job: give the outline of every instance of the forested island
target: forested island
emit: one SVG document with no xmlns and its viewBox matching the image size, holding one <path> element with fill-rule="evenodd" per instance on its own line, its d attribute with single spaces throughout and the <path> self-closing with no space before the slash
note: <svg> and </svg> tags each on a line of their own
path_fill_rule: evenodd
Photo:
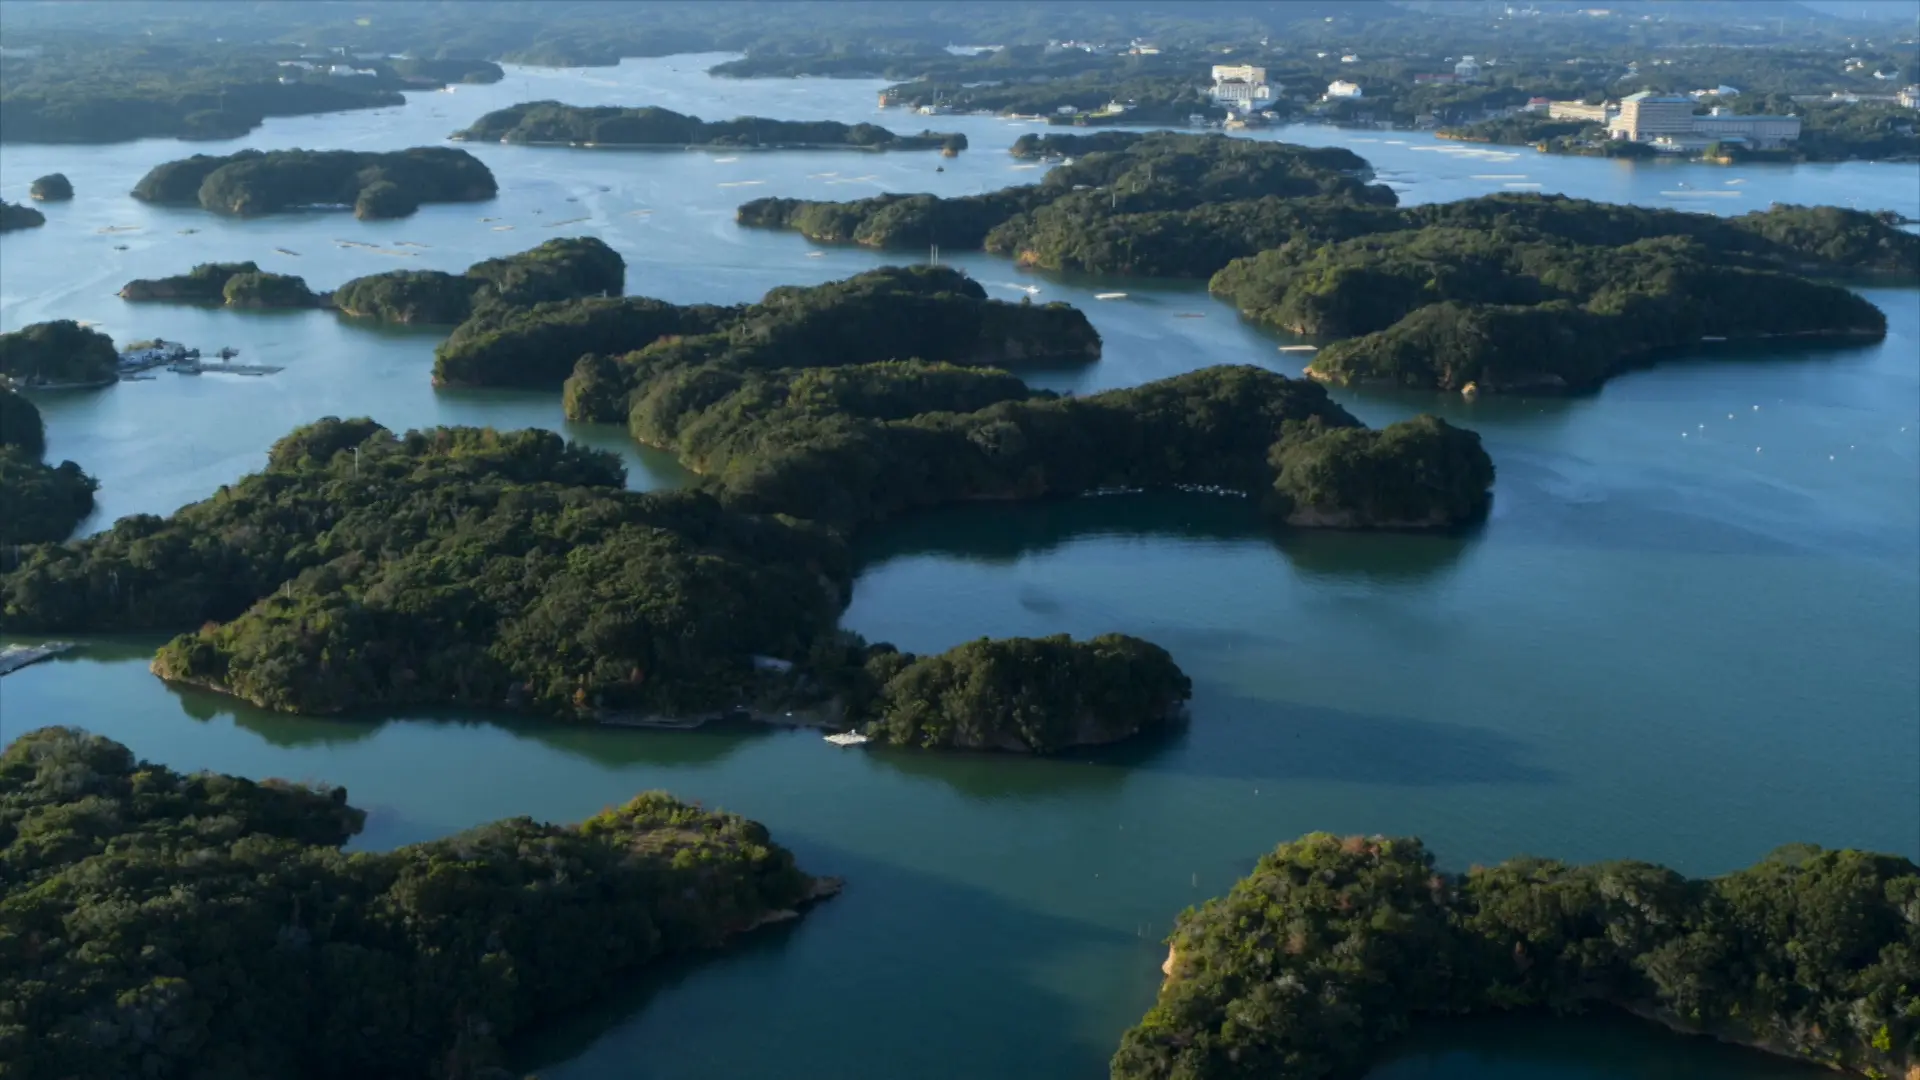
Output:
<svg viewBox="0 0 1920 1080">
<path fill-rule="evenodd" d="M 301 278 L 261 271 L 255 262 L 199 264 L 186 274 L 131 281 L 120 290 L 121 298 L 137 302 L 173 302 L 232 307 L 281 308 L 333 307 L 348 315 L 383 322 L 455 325 L 467 319 L 477 307 L 492 304 L 524 305 L 592 296 L 618 295 L 624 290 L 625 264 L 621 256 L 595 237 L 553 239 L 523 253 L 478 262 L 459 275 L 436 271 L 393 271 L 353 278 L 330 293 L 314 293 Z"/>
<path fill-rule="evenodd" d="M 241 308 L 304 308 L 324 305 L 326 298 L 311 291 L 301 277 L 262 271 L 254 262 L 198 264 L 189 273 L 157 279 L 135 279 L 119 290 L 121 298 L 136 302 L 178 302 Z"/>
<path fill-rule="evenodd" d="M 437 385 L 561 388 L 583 355 L 631 355 L 647 361 L 727 355 L 733 362 L 762 367 L 853 364 L 910 357 L 975 365 L 1088 363 L 1099 357 L 1100 339 L 1082 312 L 1064 304 L 1016 304 L 987 299 L 984 289 L 961 273 L 944 267 L 882 268 L 814 287 L 777 287 L 752 306 L 677 305 L 646 297 L 593 298 L 523 307 L 496 305 L 480 308 L 437 349 L 434 376 Z M 619 422 L 625 411 L 592 410 L 593 418 Z"/>
<path fill-rule="evenodd" d="M 0 544 L 9 545 L 63 541 L 93 510 L 97 482 L 72 461 L 65 461 L 56 467 L 44 464 L 45 430 L 41 415 L 30 399 L 8 387 L 0 386 Z"/>
<path fill-rule="evenodd" d="M 0 200 L 0 233 L 45 225 L 46 218 L 42 212 L 32 207 Z"/>
<path fill-rule="evenodd" d="M 497 194 L 497 182 L 485 165 L 464 150 L 440 147 L 421 147 L 391 152 L 277 150 L 243 150 L 228 156 L 197 155 L 156 166 L 137 183 L 131 194 L 141 201 L 174 205 L 193 205 L 224 214 L 254 215 L 307 207 L 351 206 L 359 219 L 405 217 L 424 203 L 486 200 Z"/>
<path fill-rule="evenodd" d="M 1885 313 L 1851 290 L 1775 270 L 1750 269 L 1688 236 L 1655 237 L 1617 246 L 1576 243 L 1515 224 L 1483 230 L 1443 226 L 1372 235 L 1329 245 L 1294 243 L 1228 264 L 1210 283 L 1211 291 L 1232 301 L 1251 319 L 1301 334 L 1342 338 L 1317 352 L 1308 373 L 1337 383 L 1384 382 L 1419 388 L 1489 392 L 1536 389 L 1591 389 L 1613 374 L 1705 340 L 1736 342 L 1783 336 L 1877 339 L 1886 335 Z"/>
<path fill-rule="evenodd" d="M 110 42 L 93 34 L 79 39 L 64 39 L 10 56 L 0 72 L 0 141 L 47 143 L 109 143 L 145 138 L 224 139 L 241 137 L 272 117 L 405 105 L 404 89 L 434 89 L 451 82 L 491 82 L 503 77 L 500 67 L 486 60 L 393 58 L 385 53 L 355 56 L 342 51 L 307 52 L 294 45 L 242 45 L 207 40 Z"/>
<path fill-rule="evenodd" d="M 963 134 L 923 131 L 917 135 L 901 135 L 871 123 L 847 124 L 835 121 L 787 121 L 748 117 L 712 122 L 657 107 L 573 106 L 550 100 L 517 105 L 486 114 L 469 127 L 450 136 L 453 140 L 605 147 L 681 147 L 708 146 L 751 149 L 806 148 L 843 148 L 865 150 L 943 150 L 957 153 L 968 146 Z"/>
<path fill-rule="evenodd" d="M 1279 845 L 1225 896 L 1182 914 L 1172 935 L 1159 1000 L 1123 1041 L 1111 1064 L 1115 1080 L 1314 1079 L 1358 1075 L 1417 1018 L 1548 1008 L 1617 1007 L 1683 1032 L 1704 1034 L 1866 1077 L 1906 1077 L 1920 1066 L 1920 867 L 1902 857 L 1795 844 L 1727 877 L 1691 880 L 1663 867 L 1634 861 L 1578 866 L 1524 857 L 1460 874 L 1441 872 L 1419 840 L 1317 835 Z"/>
<path fill-rule="evenodd" d="M 968 642 L 937 656 L 917 657 L 881 647 L 872 652 L 863 670 L 872 683 L 871 720 L 861 729 L 875 741 L 913 747 L 1048 753 L 1072 747 L 1110 743 L 1163 728 L 1181 718 L 1192 684 L 1163 648 L 1127 635 L 1107 634 L 1079 643 L 1065 635 Z"/>
<path fill-rule="evenodd" d="M 738 222 L 751 227 L 791 228 L 814 240 L 888 247 L 978 249 L 1014 255 L 1025 265 L 1157 276 L 1205 276 L 1233 257 L 1276 246 L 1297 233 L 1303 219 L 1389 219 L 1396 200 L 1390 188 L 1369 183 L 1371 171 L 1365 159 L 1342 148 L 1312 148 L 1203 134 L 1103 132 L 1085 136 L 1050 136 L 1047 142 L 1016 143 L 1018 154 L 1056 153 L 1080 156 L 1049 171 L 1040 183 L 971 196 L 886 195 L 845 203 L 772 198 L 751 201 L 738 208 Z"/>
<path fill-rule="evenodd" d="M 0 965 L 0 1057 L 25 1076 L 483 1077 L 507 1075 L 507 1044 L 536 1026 L 574 1014 L 666 957 L 713 948 L 838 890 L 840 881 L 807 876 L 758 823 L 651 792 L 569 827 L 516 818 L 388 851 L 341 851 L 365 822 L 342 788 L 176 770 L 136 758 L 125 746 L 71 727 L 49 727 L 19 735 L 0 755 L 0 861 L 9 934 Z"/>
<path fill-rule="evenodd" d="M 1446 225 L 1481 228 L 1509 221 L 1582 243 L 1622 244 L 1660 236 L 1692 236 L 1716 252 L 1797 271 L 1833 275 L 1920 275 L 1920 239 L 1862 211 L 1782 205 L 1736 217 L 1598 203 L 1558 196 L 1502 195 L 1400 208 L 1389 189 L 1364 182 L 1371 172 L 1365 159 L 1339 148 L 1310 148 L 1213 136 L 1108 131 L 1081 135 L 1023 135 L 1012 151 L 1025 158 L 1072 157 L 1037 184 L 960 198 L 890 194 L 848 202 L 764 198 L 741 205 L 736 217 L 745 226 L 795 229 L 814 241 L 881 247 L 979 249 L 1010 255 L 1026 265 L 1109 274 L 1209 278 L 1230 262 L 1289 244 L 1329 243 L 1379 233 Z"/>
<path fill-rule="evenodd" d="M 54 320 L 30 325 L 20 330 L 0 333 L 0 377 L 16 386 L 42 389 L 91 387 L 109 384 L 117 380 L 118 355 L 109 336 L 69 320 Z"/>
<path fill-rule="evenodd" d="M 29 193 L 31 198 L 37 201 L 66 201 L 74 198 L 74 190 L 70 181 L 63 173 L 52 173 L 38 178 L 31 184 Z"/>
</svg>

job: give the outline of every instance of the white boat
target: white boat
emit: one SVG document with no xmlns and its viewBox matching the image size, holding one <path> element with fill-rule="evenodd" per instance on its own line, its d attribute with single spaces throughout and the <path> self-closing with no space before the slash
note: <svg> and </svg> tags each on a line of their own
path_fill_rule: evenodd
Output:
<svg viewBox="0 0 1920 1080">
<path fill-rule="evenodd" d="M 1312 352 L 1317 351 L 1317 346 L 1308 344 L 1309 345 L 1287 345 L 1278 347 L 1278 351 L 1285 352 Z"/>
<path fill-rule="evenodd" d="M 862 745 L 871 741 L 869 736 L 856 732 L 849 731 L 825 736 L 825 741 L 836 746 L 845 747 Z"/>
<path fill-rule="evenodd" d="M 1124 292 L 1095 293 L 1095 299 L 1100 300 L 1113 300 L 1126 298 L 1128 294 Z"/>
</svg>

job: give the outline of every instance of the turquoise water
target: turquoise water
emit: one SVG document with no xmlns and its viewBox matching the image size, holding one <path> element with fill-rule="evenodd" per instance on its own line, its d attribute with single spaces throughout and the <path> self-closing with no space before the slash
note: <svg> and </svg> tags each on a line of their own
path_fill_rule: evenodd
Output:
<svg viewBox="0 0 1920 1080">
<path fill-rule="evenodd" d="M 848 627 L 920 651 L 986 634 L 1133 631 L 1168 646 L 1197 683 L 1190 730 L 1153 745 L 1045 761 L 838 751 L 805 732 L 753 729 L 669 733 L 558 729 L 469 714 L 333 721 L 279 716 L 158 683 L 145 669 L 154 642 L 101 642 L 0 684 L 4 736 L 47 723 L 80 723 L 174 766 L 333 780 L 372 812 L 362 847 L 402 844 L 512 813 L 571 820 L 654 786 L 763 819 L 814 870 L 848 877 L 844 896 L 740 949 L 640 979 L 630 994 L 527 1047 L 528 1065 L 557 1078 L 761 1076 L 1091 1077 L 1152 997 L 1170 918 L 1183 906 L 1224 890 L 1271 844 L 1313 829 L 1420 834 L 1450 867 L 1527 852 L 1573 859 L 1644 857 L 1693 873 L 1722 873 L 1796 840 L 1920 852 L 1920 293 L 1872 288 L 1893 329 L 1882 344 L 1677 362 L 1616 380 L 1590 398 L 1482 400 L 1342 392 L 1342 403 L 1374 424 L 1432 409 L 1482 432 L 1501 470 L 1491 520 L 1462 537 L 1270 533 L 1236 501 L 1166 496 L 970 508 L 921 516 L 866 538 Z M 989 118 L 887 116 L 893 127 L 966 130 L 975 148 L 950 162 L 927 155 L 623 153 L 476 145 L 501 180 L 502 198 L 375 224 L 322 214 L 240 221 L 135 203 L 122 194 L 151 164 L 207 148 L 160 141 L 110 147 L 0 147 L 0 196 L 57 167 L 80 191 L 44 228 L 0 238 L 0 328 L 58 316 L 95 320 L 119 339 L 158 335 L 288 366 L 272 378 L 174 377 L 43 398 L 53 456 L 76 459 L 104 482 L 96 528 L 127 512 L 167 512 L 260 465 L 271 440 L 323 414 L 370 415 L 394 427 L 441 423 L 549 426 L 627 455 L 636 488 L 682 482 L 672 462 L 636 450 L 616 428 L 565 425 L 556 394 L 434 392 L 427 381 L 436 331 L 374 331 L 323 313 L 254 314 L 126 305 L 112 294 L 128 278 L 173 273 L 205 260 L 249 258 L 322 287 L 391 266 L 454 269 L 558 235 L 599 234 L 629 260 L 628 291 L 680 301 L 750 299 L 778 283 L 824 281 L 887 262 L 883 255 L 735 228 L 732 207 L 760 194 L 848 197 L 880 190 L 970 191 L 1035 178 L 997 151 L 1029 126 Z M 1423 136 L 1310 128 L 1279 137 L 1352 145 L 1411 201 L 1456 198 L 1523 182 L 1587 197 L 1737 212 L 1781 199 L 1920 212 L 1920 167 L 1861 164 L 1741 169 L 1463 153 Z M 877 83 L 801 79 L 731 84 L 698 74 L 708 59 L 675 57 L 582 74 L 514 71 L 504 84 L 419 96 L 398 110 L 273 121 L 239 145 L 397 147 L 430 142 L 493 107 L 534 98 L 663 105 L 703 115 L 870 118 Z M 990 255 L 947 256 L 994 291 L 1029 283 L 1086 309 L 1107 342 L 1099 365 L 1032 381 L 1075 390 L 1130 385 L 1215 362 L 1298 363 L 1195 285 L 1029 275 Z M 1425 1033 L 1377 1077 L 1732 1078 L 1804 1071 L 1624 1023 L 1517 1019 Z M 427 244 L 403 260 L 333 243 Z"/>
</svg>

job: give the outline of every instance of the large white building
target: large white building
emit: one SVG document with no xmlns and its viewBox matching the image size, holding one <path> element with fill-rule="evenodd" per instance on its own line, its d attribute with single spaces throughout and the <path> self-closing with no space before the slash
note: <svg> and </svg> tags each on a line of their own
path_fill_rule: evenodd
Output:
<svg viewBox="0 0 1920 1080">
<path fill-rule="evenodd" d="M 1329 100 L 1342 99 L 1358 99 L 1363 97 L 1363 90 L 1358 84 L 1343 80 L 1337 80 L 1330 83 L 1324 97 Z"/>
<path fill-rule="evenodd" d="M 1265 67 L 1247 65 L 1216 65 L 1212 67 L 1213 86 L 1210 94 L 1215 103 L 1231 110 L 1247 112 L 1268 108 L 1276 102 L 1275 89 L 1267 83 Z"/>
<path fill-rule="evenodd" d="M 1801 118 L 1794 116 L 1736 114 L 1717 107 L 1705 115 L 1694 115 L 1694 100 L 1685 96 L 1653 94 L 1645 91 L 1623 98 L 1618 115 L 1608 122 L 1612 138 L 1647 143 L 1663 149 L 1682 150 L 1698 149 L 1716 142 L 1742 142 L 1759 149 L 1776 148 L 1797 140 L 1801 131 Z"/>
<path fill-rule="evenodd" d="M 1550 119 L 1578 120 L 1596 123 L 1607 123 L 1619 112 L 1618 107 L 1605 103 L 1593 105 L 1578 101 L 1556 101 L 1550 103 L 1547 110 Z"/>
<path fill-rule="evenodd" d="M 1471 56 L 1466 56 L 1454 65 L 1454 73 L 1458 81 L 1467 82 L 1477 81 L 1481 73 L 1481 65 Z"/>
</svg>

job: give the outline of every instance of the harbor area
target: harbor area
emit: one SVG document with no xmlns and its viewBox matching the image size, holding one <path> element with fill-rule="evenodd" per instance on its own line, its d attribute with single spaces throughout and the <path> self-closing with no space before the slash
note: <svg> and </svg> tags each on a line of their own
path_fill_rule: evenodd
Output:
<svg viewBox="0 0 1920 1080">
<path fill-rule="evenodd" d="M 261 376 L 277 373 L 285 369 L 281 366 L 233 363 L 240 351 L 230 347 L 219 348 L 211 361 L 204 358 L 201 350 L 158 338 L 135 343 L 119 353 L 118 376 L 121 381 L 144 381 L 156 377 L 149 373 L 161 368 L 173 374 L 196 375 L 208 373 Z"/>
</svg>

